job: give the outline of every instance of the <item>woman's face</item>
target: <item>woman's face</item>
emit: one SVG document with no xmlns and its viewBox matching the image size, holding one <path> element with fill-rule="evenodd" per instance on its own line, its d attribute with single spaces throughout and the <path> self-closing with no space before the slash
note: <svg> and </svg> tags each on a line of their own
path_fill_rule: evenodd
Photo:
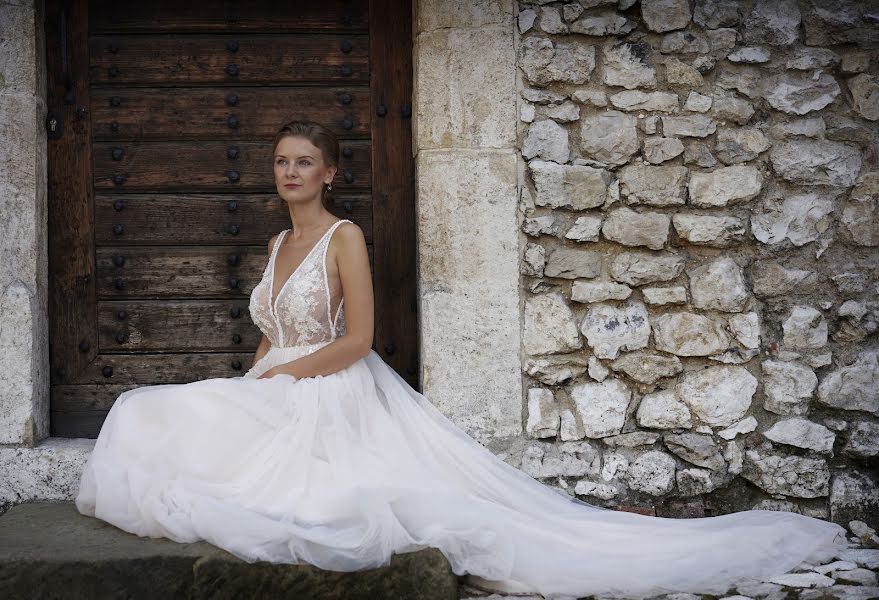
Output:
<svg viewBox="0 0 879 600">
<path fill-rule="evenodd" d="M 324 163 L 321 150 L 315 146 L 305 138 L 293 136 L 286 136 L 280 140 L 275 151 L 274 162 L 274 174 L 277 191 L 285 202 L 306 202 L 316 198 L 319 202 L 322 195 L 324 184 L 330 184 L 336 171 L 336 166 L 327 167 Z"/>
</svg>

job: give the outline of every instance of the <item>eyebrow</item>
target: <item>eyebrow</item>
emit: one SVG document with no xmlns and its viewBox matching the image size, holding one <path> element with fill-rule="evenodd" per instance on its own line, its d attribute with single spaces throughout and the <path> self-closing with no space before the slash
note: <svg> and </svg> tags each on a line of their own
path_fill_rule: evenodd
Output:
<svg viewBox="0 0 879 600">
<path fill-rule="evenodd" d="M 302 155 L 304 156 L 300 156 L 300 158 L 313 158 L 312 156 L 308 155 Z M 279 157 L 286 158 L 286 156 L 281 154 L 278 154 L 274 156 L 277 158 Z"/>
</svg>

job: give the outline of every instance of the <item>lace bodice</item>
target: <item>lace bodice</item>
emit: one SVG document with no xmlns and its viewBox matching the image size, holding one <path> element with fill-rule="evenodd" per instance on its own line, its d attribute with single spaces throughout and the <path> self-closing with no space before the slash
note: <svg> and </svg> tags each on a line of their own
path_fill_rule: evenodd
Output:
<svg viewBox="0 0 879 600">
<path fill-rule="evenodd" d="M 255 287 L 250 296 L 249 309 L 252 320 L 266 336 L 274 347 L 285 347 L 329 341 L 345 333 L 345 324 L 341 286 L 336 280 L 330 285 L 327 274 L 326 261 L 327 251 L 332 234 L 341 223 L 350 221 L 343 219 L 333 224 L 328 230 L 314 245 L 280 289 L 273 304 L 271 299 L 276 271 L 275 264 L 279 248 L 290 229 L 286 229 L 279 234 L 270 255 L 261 280 Z"/>
</svg>

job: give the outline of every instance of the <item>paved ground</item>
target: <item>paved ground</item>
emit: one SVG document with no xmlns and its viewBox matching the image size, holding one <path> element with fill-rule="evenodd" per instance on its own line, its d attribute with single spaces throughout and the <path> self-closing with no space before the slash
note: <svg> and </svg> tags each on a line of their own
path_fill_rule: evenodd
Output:
<svg viewBox="0 0 879 600">
<path fill-rule="evenodd" d="M 165 539 L 142 538 L 125 532 L 102 521 L 81 515 L 71 502 L 40 502 L 15 505 L 0 518 L 0 599 L 9 600 L 136 598 L 150 599 L 287 598 L 346 600 L 374 600 L 380 598 L 427 600 L 454 600 L 458 593 L 458 581 L 444 556 L 436 548 L 396 555 L 388 567 L 351 573 L 324 571 L 310 565 L 281 565 L 266 563 L 247 563 L 224 551 L 204 542 L 181 544 Z"/>
<path fill-rule="evenodd" d="M 540 600 L 542 596 L 498 594 L 472 587 L 453 574 L 444 556 L 436 549 L 394 556 L 389 567 L 352 573 L 326 572 L 309 565 L 274 565 L 266 563 L 247 563 L 207 543 L 180 544 L 164 539 L 142 538 L 120 530 L 100 520 L 81 516 L 71 502 L 41 502 L 16 505 L 0 517 L 0 599 L 150 598 L 295 598 L 329 600 L 453 600 L 459 597 L 463 600 Z M 764 599 L 771 600 L 879 600 L 879 543 L 875 532 L 861 522 L 849 524 L 851 547 L 829 565 L 802 565 L 791 574 L 755 585 L 741 586 L 724 597 L 730 600 Z M 666 600 L 715 600 L 719 597 L 678 594 L 660 597 Z"/>
</svg>

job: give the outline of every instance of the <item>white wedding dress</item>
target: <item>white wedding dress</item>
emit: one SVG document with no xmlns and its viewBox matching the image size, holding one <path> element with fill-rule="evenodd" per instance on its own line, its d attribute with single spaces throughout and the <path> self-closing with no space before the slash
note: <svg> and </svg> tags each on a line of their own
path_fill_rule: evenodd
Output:
<svg viewBox="0 0 879 600">
<path fill-rule="evenodd" d="M 487 580 L 523 585 L 549 598 L 600 595 L 635 598 L 670 592 L 724 593 L 734 582 L 785 573 L 805 561 L 827 561 L 846 545 L 845 530 L 837 524 L 792 513 L 755 510 L 704 518 L 672 519 L 606 509 L 564 496 L 501 460 L 453 424 L 374 352 L 334 374 L 297 379 L 289 374 L 257 379 L 265 370 L 317 350 L 345 333 L 342 291 L 328 283 L 325 264 L 329 239 L 342 220 L 336 222 L 313 248 L 271 302 L 275 257 L 286 230 L 279 237 L 250 300 L 251 316 L 273 346 L 244 376 L 137 388 L 121 393 L 108 415 L 85 467 L 76 501 L 77 509 L 139 536 L 164 537 L 183 543 L 205 540 L 249 562 L 310 563 L 327 570 L 352 571 L 388 565 L 392 555 L 430 547 L 441 549 L 456 575 L 472 574 Z"/>
</svg>

